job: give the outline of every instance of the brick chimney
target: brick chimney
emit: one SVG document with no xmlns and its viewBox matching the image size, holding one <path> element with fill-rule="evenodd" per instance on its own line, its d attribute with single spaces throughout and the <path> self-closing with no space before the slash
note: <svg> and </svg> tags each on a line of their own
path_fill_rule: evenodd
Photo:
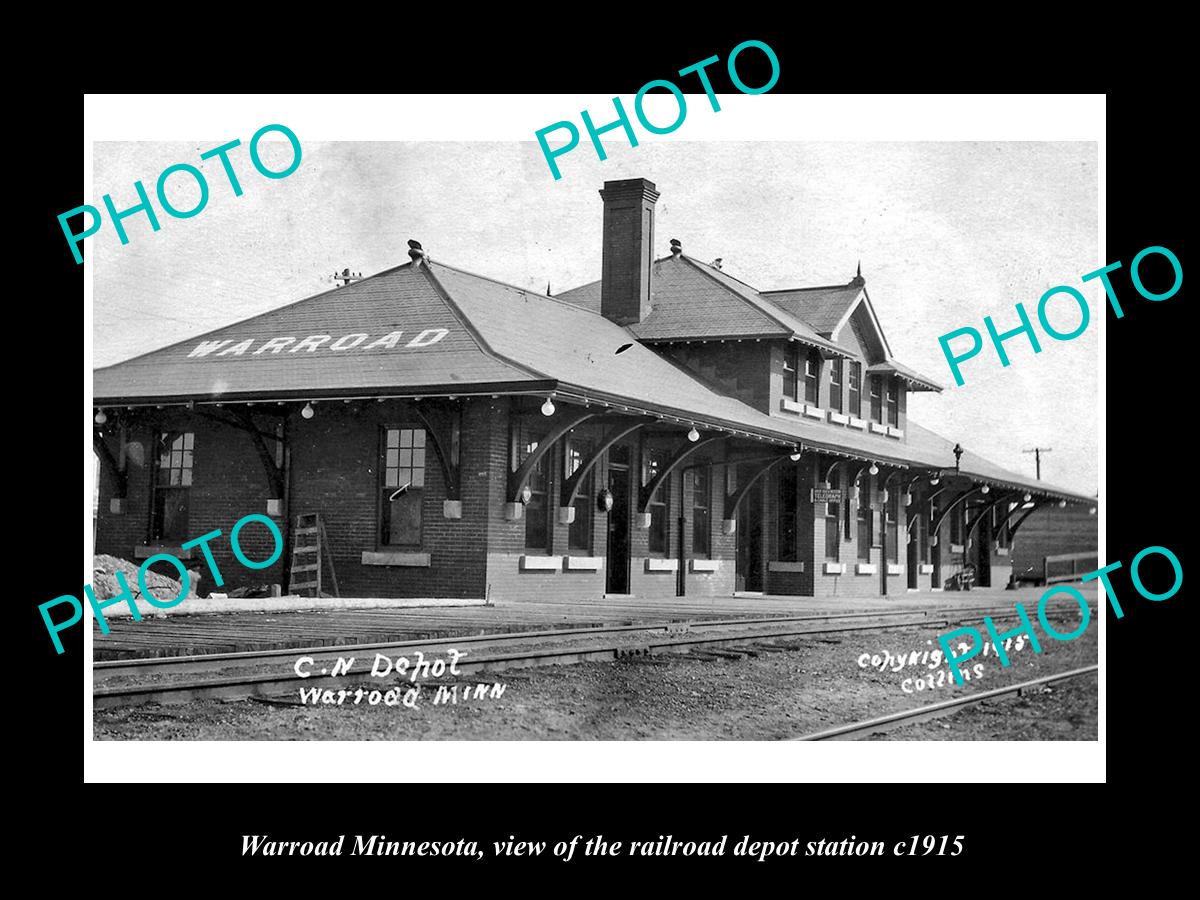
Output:
<svg viewBox="0 0 1200 900">
<path fill-rule="evenodd" d="M 604 204 L 602 260 L 601 313 L 618 324 L 627 325 L 642 321 L 650 313 L 651 278 L 654 232 L 654 207 L 659 195 L 653 183 L 641 178 L 605 182 L 600 194 Z"/>
</svg>

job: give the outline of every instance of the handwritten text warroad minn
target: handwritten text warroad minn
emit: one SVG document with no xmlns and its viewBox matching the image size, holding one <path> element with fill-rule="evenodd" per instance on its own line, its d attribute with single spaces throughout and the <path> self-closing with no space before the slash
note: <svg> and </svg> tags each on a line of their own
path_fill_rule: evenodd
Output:
<svg viewBox="0 0 1200 900">
<path fill-rule="evenodd" d="M 452 648 L 446 652 L 453 657 L 448 661 L 438 658 L 426 659 L 422 651 L 416 649 L 414 662 L 403 656 L 393 660 L 377 652 L 369 675 L 374 678 L 384 678 L 393 673 L 402 681 L 407 677 L 409 687 L 393 686 L 386 690 L 358 688 L 354 690 L 342 689 L 300 688 L 300 703 L 315 705 L 368 705 L 403 706 L 410 709 L 417 709 L 423 686 L 417 682 L 421 678 L 461 675 L 456 666 L 465 653 Z M 499 683 L 462 684 L 438 684 L 432 696 L 431 705 L 457 705 L 460 701 L 497 699 L 503 696 L 506 685 Z M 352 671 L 356 658 L 339 657 L 331 669 L 323 668 L 317 673 L 322 676 L 336 677 L 346 675 Z M 297 658 L 294 673 L 301 679 L 312 677 L 315 660 L 310 655 Z"/>
</svg>

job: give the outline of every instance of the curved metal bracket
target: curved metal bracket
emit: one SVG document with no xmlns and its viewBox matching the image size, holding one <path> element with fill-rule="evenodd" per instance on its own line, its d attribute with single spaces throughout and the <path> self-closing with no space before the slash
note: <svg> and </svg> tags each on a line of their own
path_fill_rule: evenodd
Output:
<svg viewBox="0 0 1200 900">
<path fill-rule="evenodd" d="M 830 479 L 834 470 L 839 466 L 849 461 L 844 459 L 840 459 L 833 462 L 826 471 L 823 481 L 823 483 L 828 484 L 830 483 Z"/>
<path fill-rule="evenodd" d="M 581 484 L 588 474 L 595 466 L 604 453 L 621 440 L 638 430 L 646 426 L 648 422 L 643 420 L 631 425 L 619 425 L 610 431 L 600 444 L 572 475 L 565 480 L 561 489 L 561 507 L 570 507 L 574 502 Z"/>
<path fill-rule="evenodd" d="M 748 478 L 745 483 L 740 485 L 734 493 L 726 497 L 726 501 L 724 517 L 727 520 L 734 519 L 741 502 L 757 481 L 771 469 L 783 462 L 790 459 L 790 453 L 772 460 L 763 465 Z"/>
<path fill-rule="evenodd" d="M 976 487 L 964 493 L 954 500 L 943 510 L 932 527 L 930 534 L 934 536 L 938 535 L 943 524 L 950 513 L 960 504 L 964 502 L 972 496 L 981 492 L 981 487 Z"/>
<path fill-rule="evenodd" d="M 1010 501 L 1015 494 L 1011 492 L 1008 494 L 1003 494 L 999 496 L 984 508 L 979 513 L 975 518 L 968 526 L 965 537 L 967 542 L 970 542 L 976 530 L 986 516 L 990 515 L 992 510 L 1000 503 Z"/>
<path fill-rule="evenodd" d="M 457 449 L 457 433 L 461 426 L 460 412 L 456 406 L 445 418 L 423 404 L 412 403 L 407 406 L 425 427 L 432 448 L 442 470 L 447 492 L 447 499 L 454 500 L 460 499 L 461 489 L 461 477 Z"/>
<path fill-rule="evenodd" d="M 103 466 L 114 480 L 116 485 L 115 498 L 126 498 L 128 482 L 127 473 L 121 470 L 118 463 L 107 444 L 99 435 L 93 432 L 93 446 Z"/>
<path fill-rule="evenodd" d="M 535 467 L 557 442 L 574 428 L 586 421 L 601 414 L 597 412 L 588 410 L 565 419 L 538 442 L 538 446 L 521 464 L 516 471 L 510 472 L 508 480 L 508 497 L 511 502 L 520 502 L 520 494 L 527 483 Z"/>
<path fill-rule="evenodd" d="M 728 435 L 709 435 L 695 442 L 685 440 L 683 445 L 678 448 L 670 459 L 650 483 L 641 488 L 637 511 L 644 514 L 649 511 L 649 504 L 660 487 L 675 469 L 679 467 L 688 457 L 700 449 L 715 442 L 728 439 Z"/>
<path fill-rule="evenodd" d="M 1026 511 L 1009 529 L 1009 540 L 1012 541 L 1016 533 L 1025 520 L 1034 512 L 1041 507 L 1046 505 L 1047 501 L 1033 501 L 1034 505 Z"/>
</svg>

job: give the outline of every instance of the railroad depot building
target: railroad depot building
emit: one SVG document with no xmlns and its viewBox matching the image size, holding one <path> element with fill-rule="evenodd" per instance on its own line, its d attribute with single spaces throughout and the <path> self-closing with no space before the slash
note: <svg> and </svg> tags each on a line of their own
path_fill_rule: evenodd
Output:
<svg viewBox="0 0 1200 900">
<path fill-rule="evenodd" d="M 894 359 L 861 275 L 835 286 L 759 291 L 688 255 L 677 240 L 655 260 L 654 184 L 635 178 L 603 187 L 603 267 L 600 280 L 551 298 L 438 262 L 413 241 L 405 264 L 94 373 L 95 448 L 102 465 L 94 552 L 135 560 L 169 552 L 203 575 L 202 594 L 215 589 L 199 548 L 180 544 L 220 528 L 211 546 L 228 588 L 275 583 L 299 593 L 314 591 L 307 536 L 322 529 L 321 590 L 356 597 L 506 598 L 765 594 L 886 596 L 953 587 L 969 565 L 978 584 L 1001 586 L 1010 578 L 1010 547 L 1024 517 L 1037 508 L 1096 501 L 1005 470 L 908 418 L 908 392 L 941 390 L 937 384 Z M 278 563 L 254 572 L 235 562 L 227 539 L 231 525 L 250 512 L 273 517 L 286 539 Z M 266 559 L 274 544 L 265 526 L 250 524 L 239 537 L 250 559 Z"/>
</svg>

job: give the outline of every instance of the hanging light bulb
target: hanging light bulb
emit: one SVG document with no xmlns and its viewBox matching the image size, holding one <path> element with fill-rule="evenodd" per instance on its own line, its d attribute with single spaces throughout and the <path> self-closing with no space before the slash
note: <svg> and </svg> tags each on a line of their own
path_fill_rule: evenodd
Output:
<svg viewBox="0 0 1200 900">
<path fill-rule="evenodd" d="M 546 402 L 542 405 L 540 410 L 543 415 L 548 417 L 553 415 L 556 409 L 556 408 L 550 397 L 547 397 Z"/>
<path fill-rule="evenodd" d="M 690 442 L 697 442 L 701 436 L 698 431 L 693 424 L 689 431 L 687 437 Z"/>
<path fill-rule="evenodd" d="M 1027 492 L 1023 495 L 1023 501 L 1028 503 L 1031 499 L 1031 493 Z"/>
<path fill-rule="evenodd" d="M 990 485 L 984 484 L 981 489 L 981 493 L 986 494 L 990 493 Z"/>
<path fill-rule="evenodd" d="M 1060 508 L 1064 508 L 1067 506 L 1067 502 L 1064 498 L 1063 500 L 1060 500 L 1059 505 Z"/>
<path fill-rule="evenodd" d="M 934 486 L 938 485 L 940 481 L 940 477 L 936 477 L 931 478 L 930 481 L 931 485 L 935 485 Z"/>
<path fill-rule="evenodd" d="M 302 408 L 301 413 L 302 417 L 306 419 L 310 419 L 315 415 L 315 411 L 310 401 Z"/>
<path fill-rule="evenodd" d="M 789 458 L 793 461 L 800 461 L 802 454 L 798 451 L 791 454 Z"/>
<path fill-rule="evenodd" d="M 99 409 L 94 418 L 95 423 L 98 425 L 104 425 L 107 421 L 107 417 L 105 413 L 102 408 Z"/>
<path fill-rule="evenodd" d="M 876 475 L 879 471 L 878 466 L 873 462 L 868 470 L 871 475 Z"/>
</svg>

